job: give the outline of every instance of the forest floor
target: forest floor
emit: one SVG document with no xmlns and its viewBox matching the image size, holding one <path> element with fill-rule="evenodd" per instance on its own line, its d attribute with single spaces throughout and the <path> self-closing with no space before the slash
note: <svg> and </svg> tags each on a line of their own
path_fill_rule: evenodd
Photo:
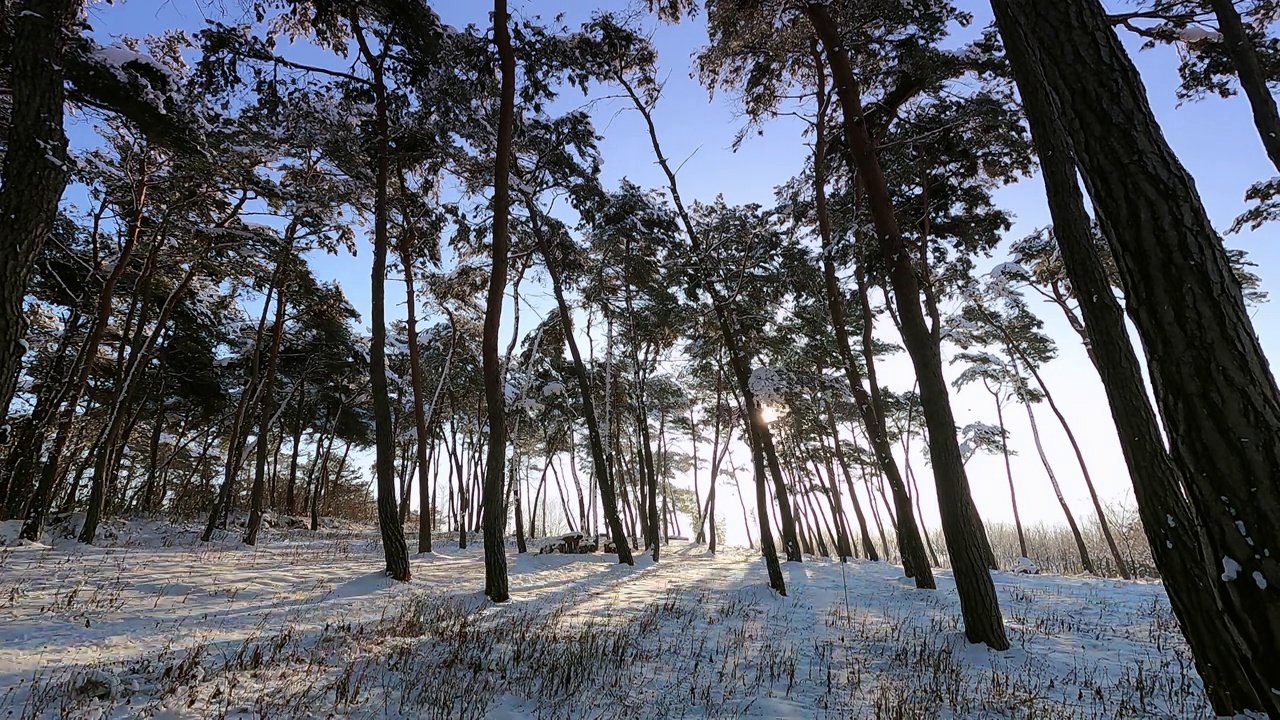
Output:
<svg viewBox="0 0 1280 720">
<path fill-rule="evenodd" d="M 375 530 L 336 524 L 320 531 L 268 529 L 257 548 L 243 547 L 235 535 L 201 545 L 195 526 L 113 520 L 99 547 L 74 542 L 0 547 L 0 718 L 283 718 L 410 717 L 517 718 L 826 717 L 1191 718 L 1211 715 L 1160 584 L 1059 576 L 994 574 L 1013 648 L 1000 653 L 965 643 L 951 574 L 938 571 L 938 591 L 920 591 L 892 564 L 814 559 L 784 565 L 789 594 L 783 598 L 766 589 L 763 564 L 753 551 L 731 547 L 709 556 L 701 546 L 671 542 L 658 564 L 645 557 L 625 568 L 606 555 L 509 555 L 512 602 L 496 606 L 483 598 L 482 549 L 438 541 L 436 553 L 414 556 L 411 584 L 385 579 Z"/>
</svg>

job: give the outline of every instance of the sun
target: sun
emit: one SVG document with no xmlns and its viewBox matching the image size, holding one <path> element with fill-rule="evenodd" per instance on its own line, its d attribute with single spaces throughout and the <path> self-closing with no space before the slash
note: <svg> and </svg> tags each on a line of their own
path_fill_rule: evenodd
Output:
<svg viewBox="0 0 1280 720">
<path fill-rule="evenodd" d="M 762 418 L 766 423 L 770 424 L 777 420 L 779 416 L 778 411 L 773 406 L 765 404 L 761 404 L 761 412 Z"/>
</svg>

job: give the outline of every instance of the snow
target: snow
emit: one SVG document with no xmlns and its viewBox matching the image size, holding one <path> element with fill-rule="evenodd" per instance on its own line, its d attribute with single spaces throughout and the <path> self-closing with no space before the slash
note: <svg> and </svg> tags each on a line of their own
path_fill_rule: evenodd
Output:
<svg viewBox="0 0 1280 720">
<path fill-rule="evenodd" d="M 541 390 L 543 397 L 548 397 L 565 394 L 567 390 L 566 386 L 563 383 L 556 381 L 545 384 Z"/>
<path fill-rule="evenodd" d="M 785 400 L 783 394 L 786 389 L 786 385 L 781 375 L 777 370 L 767 367 L 758 367 L 753 369 L 749 377 L 748 387 L 755 396 L 758 404 L 769 406 L 775 406 L 783 404 Z"/>
<path fill-rule="evenodd" d="M 1196 43 L 1205 41 L 1216 42 L 1221 40 L 1223 36 L 1219 32 L 1199 27 L 1187 27 L 1179 30 L 1178 35 L 1179 39 L 1186 43 Z"/>
<path fill-rule="evenodd" d="M 813 558 L 783 566 L 790 595 L 782 597 L 765 588 L 763 563 L 754 551 L 730 547 L 711 557 L 701 547 L 673 540 L 659 564 L 640 556 L 635 567 L 620 566 L 608 555 L 517 555 L 509 548 L 511 602 L 496 606 L 483 599 L 483 551 L 437 538 L 436 552 L 412 557 L 413 582 L 398 584 L 384 577 L 376 529 L 326 520 L 320 533 L 283 529 L 289 518 L 265 529 L 257 549 L 241 546 L 235 533 L 204 545 L 195 540 L 200 525 L 114 521 L 101 548 L 65 539 L 76 523 L 52 533 L 53 547 L 0 547 L 0 688 L 0 715 L 41 707 L 35 717 L 414 717 L 446 713 L 471 717 L 1023 717 L 1113 717 L 1119 708 L 1148 717 L 1204 717 L 1208 707 L 1160 584 L 1044 575 L 993 573 L 1013 647 L 1000 653 L 965 641 L 951 573 L 937 571 L 938 591 L 917 590 L 893 565 L 865 562 L 839 563 Z"/>
<path fill-rule="evenodd" d="M 1015 560 L 1013 570 L 1015 573 L 1035 575 L 1039 574 L 1039 569 L 1033 561 L 1025 557 L 1020 557 Z"/>
<path fill-rule="evenodd" d="M 1238 576 L 1242 568 L 1234 559 L 1228 556 L 1224 556 L 1222 562 L 1224 571 L 1221 575 L 1222 580 L 1228 582 L 1234 581 Z"/>
<path fill-rule="evenodd" d="M 166 113 L 167 107 L 177 101 L 170 93 L 179 83 L 172 70 L 149 55 L 135 51 L 117 42 L 109 46 L 95 45 L 89 56 L 103 65 L 122 82 L 128 83 L 132 80 L 139 85 L 142 99 L 160 113 Z M 125 70 L 125 65 L 134 64 L 148 68 L 162 76 L 168 87 L 160 88 L 154 87 L 147 78 Z"/>
<path fill-rule="evenodd" d="M 1017 280 L 1027 277 L 1029 274 L 1025 268 L 1018 263 L 1010 262 L 1004 262 L 994 267 L 988 274 L 993 280 Z"/>
<path fill-rule="evenodd" d="M 1260 571 L 1253 571 L 1252 577 L 1259 589 L 1265 590 L 1268 585 L 1267 581 Z"/>
</svg>

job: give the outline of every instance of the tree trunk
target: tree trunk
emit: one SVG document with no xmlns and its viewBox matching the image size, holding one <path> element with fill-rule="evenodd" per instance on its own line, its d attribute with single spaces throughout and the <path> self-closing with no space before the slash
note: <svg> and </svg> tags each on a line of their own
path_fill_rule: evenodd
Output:
<svg viewBox="0 0 1280 720">
<path fill-rule="evenodd" d="M 2 171 L 3 185 L 0 189 L 0 214 L 5 220 L 0 231 L 0 429 L 0 440 L 7 440 L 8 426 L 3 421 L 13 395 L 22 358 L 27 350 L 23 301 L 34 265 L 56 218 L 58 205 L 70 175 L 70 161 L 63 124 L 64 104 L 63 56 L 67 38 L 80 6 L 79 0 L 27 0 L 13 4 L 10 88 L 11 112 Z"/>
<path fill-rule="evenodd" d="M 645 496 L 648 531 L 647 542 L 653 560 L 658 563 L 660 556 L 662 521 L 658 513 L 658 481 L 653 459 L 648 420 L 648 410 L 644 403 L 642 391 L 637 396 L 637 414 L 636 418 L 642 476 L 645 483 Z"/>
<path fill-rule="evenodd" d="M 862 178 L 898 307 L 903 339 L 916 371 L 929 432 L 929 443 L 945 536 L 960 600 L 967 640 L 1001 650 L 1009 647 L 994 587 L 987 565 L 991 554 L 980 519 L 973 503 L 960 454 L 939 351 L 921 311 L 919 283 L 895 219 L 891 197 L 863 117 L 859 86 L 846 53 L 840 33 L 825 3 L 812 0 L 806 4 L 807 13 L 823 46 L 836 83 L 843 112 L 849 171 Z"/>
<path fill-rule="evenodd" d="M 1021 521 L 1016 496 L 1015 485 L 1011 467 L 1010 453 L 1008 447 L 1008 435 L 1004 421 L 1002 404 L 998 392 L 992 392 L 997 408 L 997 417 L 1002 436 L 1002 451 L 1010 493 L 1015 525 L 1018 537 L 1021 557 L 1028 558 L 1028 552 L 1025 535 Z"/>
<path fill-rule="evenodd" d="M 261 385 L 258 375 L 261 364 L 262 348 L 267 318 L 272 304 L 271 300 L 281 280 L 281 265 L 277 264 L 271 278 L 263 304 L 255 336 L 254 351 L 250 375 L 240 395 L 228 438 L 228 445 L 223 470 L 223 481 L 212 503 L 206 527 L 201 537 L 202 543 L 211 541 L 214 530 L 228 520 L 236 478 L 239 468 L 235 459 L 239 453 L 244 421 Z"/>
<path fill-rule="evenodd" d="M 880 557 L 876 547 L 870 536 L 867 524 L 843 450 L 841 446 L 833 408 L 828 403 L 828 431 L 831 435 L 833 444 L 832 450 L 845 481 L 859 526 L 863 548 L 869 560 L 879 561 Z M 831 479 L 832 492 L 838 494 L 838 488 L 834 476 Z M 927 559 L 921 558 L 926 564 L 925 574 L 932 580 L 932 570 L 927 567 Z M 917 576 L 917 588 L 933 587 L 928 585 L 920 585 Z M 910 509 L 909 497 L 905 505 Z M 915 539 L 920 542 L 918 530 Z M 881 531 L 883 545 L 885 540 Z M 911 518 L 914 525 L 914 513 Z M 923 556 L 923 544 L 920 551 Z M 884 551 L 888 553 L 887 544 Z"/>
<path fill-rule="evenodd" d="M 752 452 L 756 492 L 757 516 L 759 527 L 761 552 L 765 560 L 770 587 L 785 596 L 786 588 L 770 527 L 768 507 L 769 503 L 765 466 L 761 444 L 749 424 L 748 430 Z M 798 537 L 795 542 L 797 553 L 799 549 Z"/>
<path fill-rule="evenodd" d="M 826 194 L 825 160 L 828 144 L 826 136 L 825 109 L 829 101 L 824 64 L 815 44 L 813 51 L 818 77 L 819 106 L 821 110 L 817 119 L 814 150 L 815 202 L 821 241 L 825 297 L 844 371 L 873 451 L 893 489 L 898 516 L 898 542 L 905 575 L 915 579 L 917 588 L 936 588 L 917 522 L 887 435 L 882 406 L 877 401 L 875 388 L 870 394 L 865 388 L 849 338 L 843 298 L 832 256 L 834 243 Z M 862 287 L 864 311 L 864 351 L 867 355 L 868 371 L 873 372 L 869 339 L 874 318 Z M 863 528 L 864 546 L 874 555 L 855 494 L 853 498 Z M 838 435 L 833 435 L 838 446 Z"/>
<path fill-rule="evenodd" d="M 40 465 L 40 455 L 67 391 L 72 383 L 77 355 L 70 352 L 73 340 L 82 329 L 80 309 L 73 308 L 65 321 L 58 348 L 44 378 L 29 419 L 14 440 L 11 435 L 9 452 L 0 468 L 0 519 L 12 519 L 23 516 L 28 503 L 29 491 Z"/>
<path fill-rule="evenodd" d="M 394 471 L 395 452 L 391 411 L 386 370 L 386 338 L 385 289 L 387 257 L 389 248 L 388 225 L 389 204 L 388 195 L 390 152 L 390 133 L 385 81 L 383 75 L 383 58 L 374 56 L 368 45 L 354 11 L 350 19 L 360 51 L 371 73 L 375 104 L 376 126 L 374 224 L 373 253 L 371 279 L 371 343 L 369 355 L 376 452 L 375 457 L 376 492 L 380 535 L 382 541 L 387 575 L 397 581 L 408 582 L 411 577 L 408 549 L 397 507 Z"/>
<path fill-rule="evenodd" d="M 1062 427 L 1072 447 L 1096 513 L 1101 531 L 1111 553 L 1118 572 L 1125 579 L 1130 579 L 1130 572 L 1119 550 L 1090 474 L 1083 454 L 1078 442 L 1065 417 L 1055 402 L 1044 381 L 1034 366 L 1027 362 L 1028 368 L 1046 399 L 1047 403 Z"/>
<path fill-rule="evenodd" d="M 285 289 L 288 285 L 287 271 L 280 271 L 284 280 L 276 294 L 274 322 L 263 387 L 256 447 L 254 477 L 250 500 L 250 513 L 243 541 L 248 546 L 255 546 L 264 510 L 265 477 L 268 452 L 269 424 L 272 415 L 279 355 L 283 340 L 287 306 Z M 286 233 L 286 246 L 282 248 L 278 263 L 287 267 L 290 263 L 293 250 L 293 235 L 291 227 Z"/>
<path fill-rule="evenodd" d="M 1255 616 L 1266 627 L 1268 608 L 1253 598 L 1242 598 L 1237 592 L 1241 582 L 1222 582 L 1217 574 L 1221 546 L 1210 539 L 1183 491 L 1195 476 L 1185 464 L 1185 454 L 1175 458 L 1165 448 L 1121 310 L 1093 244 L 1090 222 L 1079 186 L 1069 137 L 1062 123 L 1061 107 L 1047 85 L 1025 23 L 1044 8 L 1001 1 L 993 4 L 1040 160 L 1055 232 L 1064 265 L 1079 303 L 1088 338 L 1108 399 L 1152 554 L 1216 714 L 1231 715 L 1251 710 L 1280 715 L 1280 705 L 1270 688 L 1279 687 L 1275 641 L 1260 637 L 1254 631 Z M 1130 67 L 1129 83 L 1137 81 Z"/>
<path fill-rule="evenodd" d="M 90 330 L 81 346 L 74 364 L 76 375 L 71 389 L 66 395 L 59 419 L 54 444 L 42 468 L 36 491 L 27 507 L 23 538 L 35 540 L 42 530 L 45 511 L 53 481 L 60 475 L 60 467 L 79 404 L 88 386 L 99 350 L 111 318 L 115 288 L 124 272 L 139 241 L 143 214 L 147 196 L 146 171 L 141 171 L 142 184 L 135 189 L 133 215 L 130 219 L 128 232 L 112 269 L 103 280 Z"/>
<path fill-rule="evenodd" d="M 1254 123 L 1266 152 L 1276 169 L 1280 172 L 1280 112 L 1258 58 L 1254 45 L 1246 31 L 1234 0 L 1209 0 L 1217 20 L 1223 43 L 1229 55 L 1242 88 L 1250 104 Z"/>
<path fill-rule="evenodd" d="M 495 0 L 493 21 L 495 42 L 500 58 L 501 80 L 500 112 L 495 163 L 495 178 L 493 202 L 492 264 L 487 297 L 482 344 L 483 371 L 489 430 L 488 460 L 483 488 L 485 569 L 486 573 L 485 593 L 493 602 L 506 602 L 509 597 L 504 537 L 506 509 L 502 507 L 506 442 L 501 363 L 498 353 L 498 340 L 508 264 L 511 150 L 514 121 L 515 61 L 508 29 L 507 0 Z"/>
<path fill-rule="evenodd" d="M 1077 548 L 1085 572 L 1095 575 L 1097 574 L 1078 526 L 1061 490 L 1060 486 L 1042 445 L 1035 416 L 1031 404 L 1025 397 L 1020 398 L 1026 409 L 1036 449 L 1054 492 L 1067 521 Z"/>
<path fill-rule="evenodd" d="M 553 257 L 531 197 L 525 197 L 529 210 L 534 217 L 534 229 L 541 253 L 547 267 L 558 308 L 560 322 L 570 353 L 578 385 L 593 463 L 594 472 L 607 525 L 619 556 L 619 563 L 634 565 L 634 559 L 619 515 L 614 483 L 605 449 L 605 439 L 600 429 L 590 385 L 590 379 L 581 354 L 573 328 L 572 312 L 565 298 L 558 259 Z M 571 456 L 571 463 L 577 459 Z"/>
<path fill-rule="evenodd" d="M 296 424 L 294 434 L 291 439 L 291 447 L 288 482 L 286 486 L 285 509 L 290 516 L 296 512 L 296 486 L 298 465 L 300 453 L 300 448 L 303 432 L 303 422 L 300 418 Z"/>
<path fill-rule="evenodd" d="M 788 561 L 801 561 L 802 557 L 794 523 L 773 444 L 771 433 L 750 387 L 750 361 L 741 351 L 738 333 L 726 299 L 713 282 L 703 282 L 695 276 L 698 289 L 706 292 L 710 298 L 732 370 L 741 396 L 744 419 L 753 444 L 753 461 L 762 463 L 756 478 L 762 479 L 766 470 L 771 475 L 777 492 L 782 524 L 782 535 Z M 666 176 L 673 201 L 695 255 L 702 253 L 702 242 L 680 197 L 675 174 L 662 151 L 650 110 L 631 85 L 620 74 L 615 76 L 644 118 L 657 161 Z M 761 535 L 761 548 L 766 555 L 771 587 L 785 595 L 785 583 L 780 571 L 774 572 L 773 567 L 776 562 L 772 555 L 776 550 L 772 537 Z M 763 527 L 768 527 L 762 507 L 761 512 Z"/>
</svg>

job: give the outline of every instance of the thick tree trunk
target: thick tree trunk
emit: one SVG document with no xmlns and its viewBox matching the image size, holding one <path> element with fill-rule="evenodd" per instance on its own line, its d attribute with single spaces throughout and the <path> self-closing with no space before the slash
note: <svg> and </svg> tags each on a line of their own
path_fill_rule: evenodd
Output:
<svg viewBox="0 0 1280 720">
<path fill-rule="evenodd" d="M 1043 43 L 1045 29 L 1026 26 L 1028 20 L 1035 21 L 1043 7 L 1001 1 L 993 4 L 1041 162 L 1055 233 L 1066 272 L 1077 296 L 1088 338 L 1108 399 L 1152 553 L 1214 709 L 1221 716 L 1251 710 L 1280 715 L 1280 703 L 1270 689 L 1278 686 L 1275 642 L 1255 635 L 1255 617 L 1266 627 L 1268 606 L 1234 592 L 1244 579 L 1226 583 L 1219 578 L 1220 545 L 1211 541 L 1184 493 L 1183 484 L 1191 484 L 1195 472 L 1185 466 L 1186 454 L 1172 457 L 1166 449 L 1144 385 L 1141 369 L 1132 347 L 1122 311 L 1094 248 L 1089 219 L 1077 179 L 1075 161 L 1058 99 L 1051 92 L 1033 45 Z M 1137 82 L 1130 67 L 1128 83 Z M 1109 57 L 1120 51 L 1112 45 Z"/>
<path fill-rule="evenodd" d="M 379 524 L 387 575 L 398 581 L 410 581 L 411 574 L 408 550 L 397 507 L 394 471 L 395 452 L 385 353 L 386 339 L 385 296 L 386 268 L 390 241 L 388 236 L 390 140 L 386 88 L 383 73 L 383 59 L 370 51 L 355 13 L 351 17 L 354 35 L 366 64 L 371 72 L 375 101 L 376 129 L 373 259 L 371 277 L 371 342 L 369 355 L 376 452 L 375 457 L 376 492 Z"/>
<path fill-rule="evenodd" d="M 79 0 L 27 0 L 13 4 L 10 87 L 11 107 L 0 191 L 0 270 L 0 429 L 0 440 L 7 440 L 8 425 L 3 421 L 13 396 L 22 357 L 27 351 L 23 301 L 35 261 L 51 230 L 70 170 L 66 136 L 63 129 L 64 97 L 63 56 L 68 32 L 80 5 Z"/>
<path fill-rule="evenodd" d="M 865 389 L 849 337 L 843 297 L 832 256 L 834 245 L 826 194 L 825 160 L 828 144 L 826 136 L 825 109 L 828 101 L 824 63 L 815 45 L 813 50 L 815 66 L 818 72 L 819 107 L 824 108 L 817 120 L 814 151 L 815 203 L 821 242 L 825 297 L 844 371 L 873 450 L 893 490 L 898 514 L 898 542 L 905 575 L 915 579 L 918 588 L 936 588 L 916 519 L 888 438 L 881 408 L 874 394 Z M 867 354 L 868 370 L 872 368 L 870 355 L 872 351 L 868 340 L 874 319 L 864 293 L 864 350 Z M 855 494 L 853 500 L 863 526 L 864 546 L 874 555 Z M 838 447 L 838 434 L 833 434 Z"/>
</svg>

